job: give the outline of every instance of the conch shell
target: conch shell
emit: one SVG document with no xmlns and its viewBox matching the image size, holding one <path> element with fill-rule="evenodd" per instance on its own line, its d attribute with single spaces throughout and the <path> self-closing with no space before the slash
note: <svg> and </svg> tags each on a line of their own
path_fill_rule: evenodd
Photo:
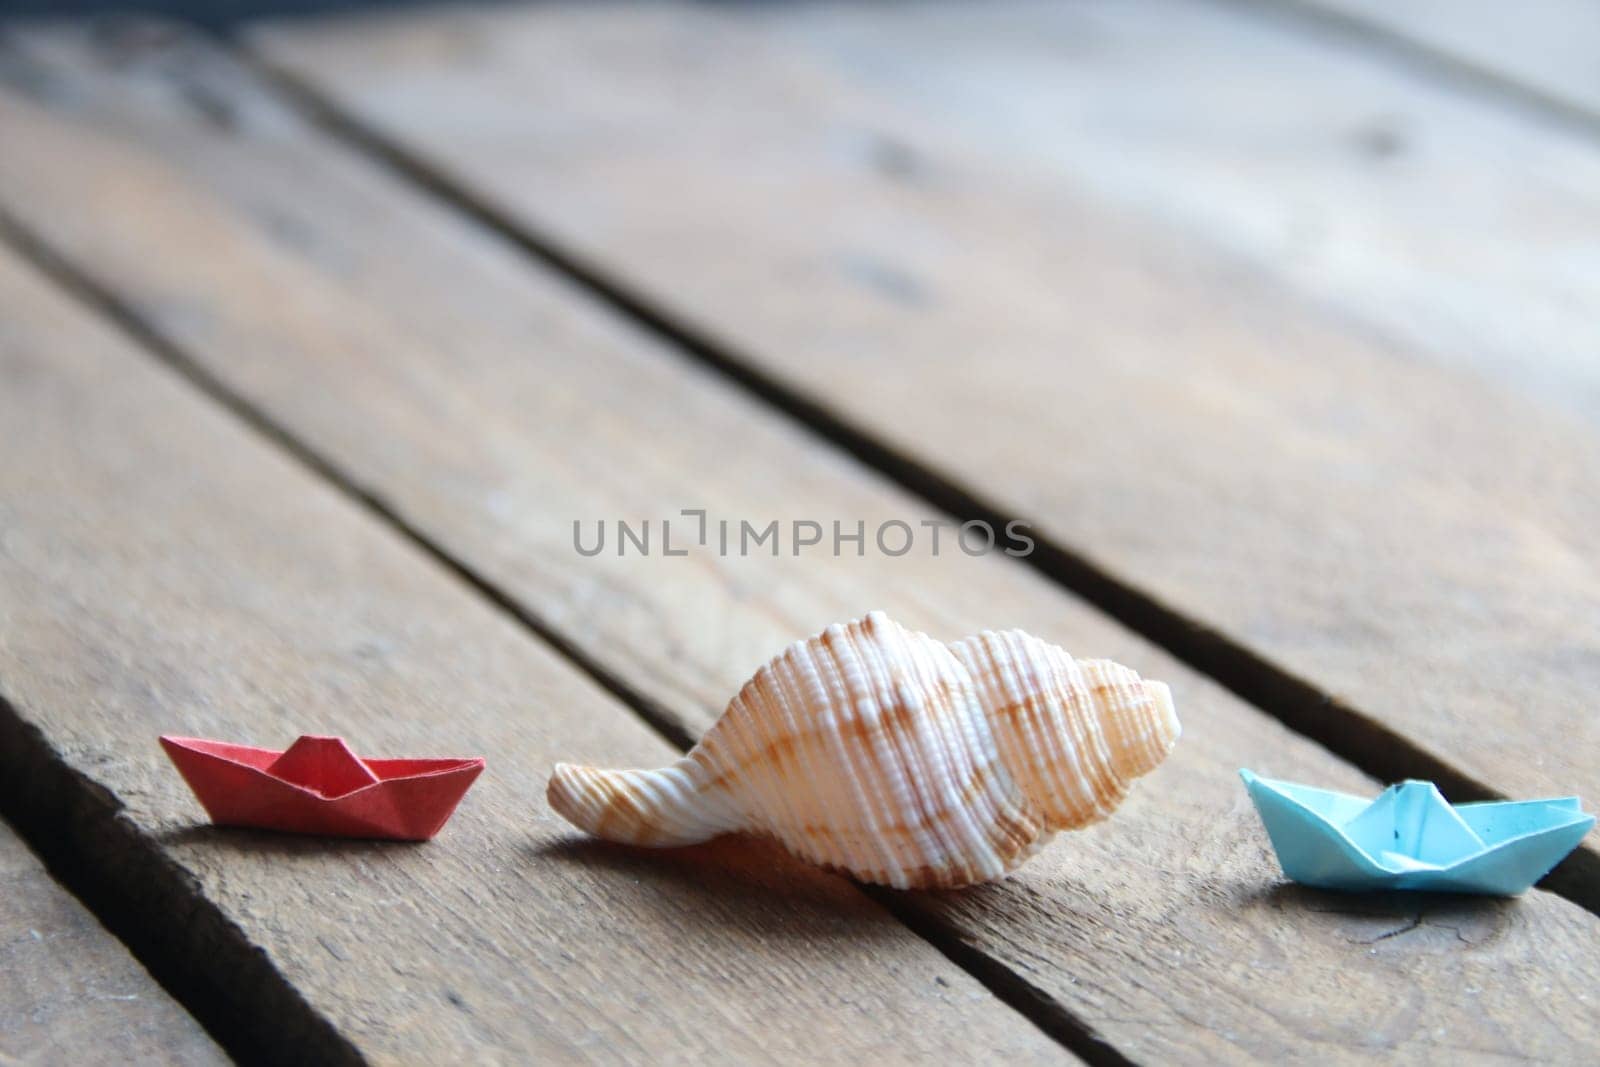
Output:
<svg viewBox="0 0 1600 1067">
<path fill-rule="evenodd" d="M 808 861 L 847 873 L 861 881 L 907 888 L 955 887 L 995 879 L 1022 863 L 1060 830 L 1080 828 L 1109 816 L 1133 781 L 1161 763 L 1181 733 L 1168 687 L 1107 660 L 1075 660 L 1065 651 L 1018 630 L 984 633 L 947 645 L 875 613 L 794 644 L 758 671 L 696 746 L 673 765 L 659 770 L 604 770 L 558 763 L 547 788 L 550 805 L 574 825 L 605 840 L 648 846 L 682 846 L 734 831 L 768 836 Z"/>
</svg>

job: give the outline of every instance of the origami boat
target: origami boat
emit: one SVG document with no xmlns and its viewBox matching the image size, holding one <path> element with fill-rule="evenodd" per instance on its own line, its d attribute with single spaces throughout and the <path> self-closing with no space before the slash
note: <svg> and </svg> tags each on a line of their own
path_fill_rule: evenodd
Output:
<svg viewBox="0 0 1600 1067">
<path fill-rule="evenodd" d="M 1389 787 L 1373 801 L 1294 783 L 1264 779 L 1245 769 L 1240 772 L 1267 831 L 1285 874 L 1301 884 L 1339 890 L 1411 889 L 1514 896 L 1525 891 L 1577 846 L 1596 820 L 1582 811 L 1577 797 L 1511 802 L 1484 802 L 1451 806 L 1431 782 L 1411 780 Z"/>
<path fill-rule="evenodd" d="M 426 841 L 440 830 L 484 766 L 483 758 L 363 759 L 354 755 L 341 738 L 307 735 L 282 752 L 202 739 L 165 736 L 159 738 L 163 747 L 215 824 L 334 836 Z"/>
</svg>

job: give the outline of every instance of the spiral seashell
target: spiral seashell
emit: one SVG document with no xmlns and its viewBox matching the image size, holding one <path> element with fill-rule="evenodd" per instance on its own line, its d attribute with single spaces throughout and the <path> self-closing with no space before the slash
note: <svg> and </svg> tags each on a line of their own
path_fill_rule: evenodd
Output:
<svg viewBox="0 0 1600 1067">
<path fill-rule="evenodd" d="M 611 841 L 650 846 L 687 845 L 732 831 L 767 835 L 808 861 L 847 873 L 859 880 L 902 888 L 956 887 L 998 878 L 1023 862 L 1060 830 L 1080 828 L 1107 817 L 1123 799 L 1132 780 L 1154 769 L 1169 752 L 1181 732 L 1168 687 L 1107 660 L 1080 660 L 1022 631 L 987 632 L 947 645 L 874 613 L 790 646 L 756 673 L 697 745 L 674 765 L 658 770 L 604 770 L 558 763 L 547 788 L 550 805 L 578 828 Z"/>
</svg>

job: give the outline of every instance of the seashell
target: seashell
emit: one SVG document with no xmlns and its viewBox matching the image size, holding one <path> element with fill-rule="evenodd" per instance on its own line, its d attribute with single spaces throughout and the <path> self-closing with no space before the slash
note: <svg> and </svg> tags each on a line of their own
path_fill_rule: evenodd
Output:
<svg viewBox="0 0 1600 1067">
<path fill-rule="evenodd" d="M 1080 660 L 1022 631 L 986 632 L 946 645 L 875 612 L 792 645 L 756 672 L 698 744 L 674 765 L 658 770 L 605 770 L 558 763 L 547 788 L 550 805 L 578 828 L 611 841 L 648 846 L 690 845 L 730 831 L 770 836 L 801 858 L 869 882 L 904 888 L 956 887 L 998 878 L 1027 859 L 1060 830 L 1081 828 L 1109 816 L 1134 780 L 1162 762 L 1181 732 L 1168 687 L 1107 660 Z"/>
</svg>

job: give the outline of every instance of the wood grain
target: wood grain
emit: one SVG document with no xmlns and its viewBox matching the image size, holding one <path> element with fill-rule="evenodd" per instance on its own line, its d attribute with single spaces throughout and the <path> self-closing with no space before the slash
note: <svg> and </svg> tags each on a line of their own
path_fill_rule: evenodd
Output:
<svg viewBox="0 0 1600 1067">
<path fill-rule="evenodd" d="M 10 784 L 43 774 L 20 737 L 33 730 L 78 777 L 78 799 L 30 790 L 32 803 L 62 808 L 65 832 L 97 840 L 93 819 L 128 829 L 120 854 L 84 854 L 126 896 L 155 896 L 145 917 L 252 1025 L 236 1037 L 252 1057 L 333 1062 L 355 1054 L 377 1062 L 515 1061 L 676 1063 L 961 1057 L 1059 1063 L 1065 1053 L 852 886 L 769 850 L 718 846 L 657 858 L 575 840 L 542 799 L 553 759 L 581 750 L 650 765 L 672 750 L 570 665 L 406 544 L 41 281 L 8 253 L 0 261 L 0 416 L 13 443 L 0 462 L 1 685 L 6 700 L 0 775 Z M 342 733 L 364 754 L 486 753 L 490 766 L 441 835 L 426 845 L 339 841 L 213 829 L 154 741 L 164 731 L 274 746 L 305 732 Z M 105 794 L 122 806 L 106 813 L 92 807 Z"/>
<path fill-rule="evenodd" d="M 740 265 L 769 276 L 756 252 L 770 239 L 744 203 L 781 197 L 813 232 L 811 272 L 893 300 L 893 292 L 948 296 L 916 266 L 948 239 L 1013 262 L 1007 227 L 979 238 L 900 213 L 993 178 L 996 197 L 1044 188 L 997 218 L 1124 214 L 1222 253 L 1193 265 L 1230 274 L 1256 269 L 1330 311 L 1406 346 L 1413 358 L 1467 368 L 1581 413 L 1600 411 L 1600 386 L 1585 309 L 1600 302 L 1592 228 L 1600 200 L 1600 155 L 1592 138 L 1517 107 L 1474 98 L 1348 43 L 1318 40 L 1288 19 L 1263 18 L 1222 4 L 1161 0 L 1140 4 L 1013 2 L 996 5 L 635 5 L 596 11 L 581 4 L 331 21 L 259 36 L 267 54 L 528 220 L 568 248 L 614 269 L 607 242 L 638 241 L 667 256 L 684 236 L 747 232 L 757 243 Z M 684 207 L 645 228 L 628 220 L 652 206 L 625 176 L 648 170 L 650 179 L 743 150 L 683 189 Z M 707 221 L 701 207 L 723 191 L 735 216 Z M 758 116 L 772 107 L 785 119 L 762 134 Z M 731 79 L 750 82 L 751 95 L 717 93 Z M 663 301 L 698 316 L 697 306 L 663 291 Z M 597 64 L 606 67 L 607 85 L 591 87 Z M 524 109 L 508 91 L 546 104 Z M 853 196 L 841 206 L 836 186 L 849 183 Z"/>
<path fill-rule="evenodd" d="M 1600 409 L 1600 385 L 1585 308 L 1600 300 L 1594 235 L 1600 212 L 1600 150 L 1592 137 L 1489 93 L 1472 96 L 1354 43 L 1319 36 L 1300 22 L 1193 0 L 1063 5 L 1027 0 L 990 11 L 936 2 L 899 19 L 882 10 L 822 6 L 745 23 L 802 51 L 848 82 L 889 98 L 1003 163 L 1002 174 L 1052 186 L 1064 179 L 1076 193 L 1206 243 L 1427 362 L 1468 370 L 1590 418 Z"/>
<path fill-rule="evenodd" d="M 781 9 L 571 8 L 375 19 L 260 35 L 271 60 L 501 213 L 898 454 L 912 456 L 1137 591 L 1178 630 L 1204 625 L 1296 686 L 1277 710 L 1336 742 L 1376 722 L 1456 778 L 1511 795 L 1600 794 L 1600 720 L 1590 710 L 1600 678 L 1600 577 L 1588 547 L 1600 518 L 1599 363 L 1593 360 L 1594 234 L 1600 231 L 1600 151 L 1518 113 L 1476 105 L 1380 63 L 1215 9 L 1168 5 L 805 6 Z M 1399 153 L 1364 149 L 1367 126 L 1393 118 L 1405 132 Z M 1387 746 L 1353 741 L 1378 765 Z"/>
<path fill-rule="evenodd" d="M 50 875 L 9 826 L 0 821 L 0 972 L 6 976 L 0 987 L 0 1062 L 11 1064 L 86 1063 L 104 1057 L 106 1048 L 114 1044 L 121 1061 L 194 1065 L 230 1062 L 199 1025 L 162 989 L 118 941 Z"/>
<path fill-rule="evenodd" d="M 1404 3 L 1385 3 L 1380 0 L 1277 0 L 1285 5 L 1332 17 L 1336 24 L 1377 33 L 1379 41 L 1398 40 L 1445 60 L 1463 65 L 1511 87 L 1525 89 L 1594 119 L 1600 118 L 1600 66 L 1594 59 L 1600 48 L 1600 9 L 1585 0 L 1538 0 L 1513 7 L 1488 0 L 1408 0 Z"/>
<path fill-rule="evenodd" d="M 899 558 L 822 554 L 577 557 L 570 539 L 573 518 L 676 516 L 681 507 L 705 507 L 716 518 L 923 522 L 941 517 L 614 318 L 490 233 L 474 228 L 305 126 L 236 67 L 190 41 L 122 48 L 41 36 L 26 42 L 41 90 L 0 102 L 0 127 L 31 151 L 0 160 L 0 207 L 27 223 L 151 328 L 420 531 L 688 729 L 703 728 L 747 674 L 794 637 L 875 606 L 944 638 L 995 625 L 1022 625 L 1085 654 L 1108 655 L 1173 684 L 1186 730 L 1178 751 L 1110 823 L 1059 841 L 1009 881 L 971 892 L 888 897 L 933 931 L 1007 971 L 1051 1012 L 1066 1012 L 1126 1056 L 1164 1061 L 1401 1058 L 1580 1055 L 1597 1037 L 1586 1000 L 1600 946 L 1596 917 L 1542 892 L 1512 903 L 1415 898 L 1343 898 L 1284 887 L 1234 772 L 1240 765 L 1361 791 L 1375 784 L 1008 560 L 920 548 Z M 638 758 L 600 736 L 570 738 L 562 757 L 617 765 Z M 621 854 L 633 872 L 694 870 L 695 856 Z M 199 94 L 233 119 L 222 129 L 185 104 Z M 583 847 L 577 877 L 616 878 L 587 864 L 611 853 Z M 448 647 L 474 655 L 475 636 L 454 635 Z M 526 756 L 499 760 L 520 773 Z M 534 693 L 520 707 L 550 706 Z"/>
</svg>

